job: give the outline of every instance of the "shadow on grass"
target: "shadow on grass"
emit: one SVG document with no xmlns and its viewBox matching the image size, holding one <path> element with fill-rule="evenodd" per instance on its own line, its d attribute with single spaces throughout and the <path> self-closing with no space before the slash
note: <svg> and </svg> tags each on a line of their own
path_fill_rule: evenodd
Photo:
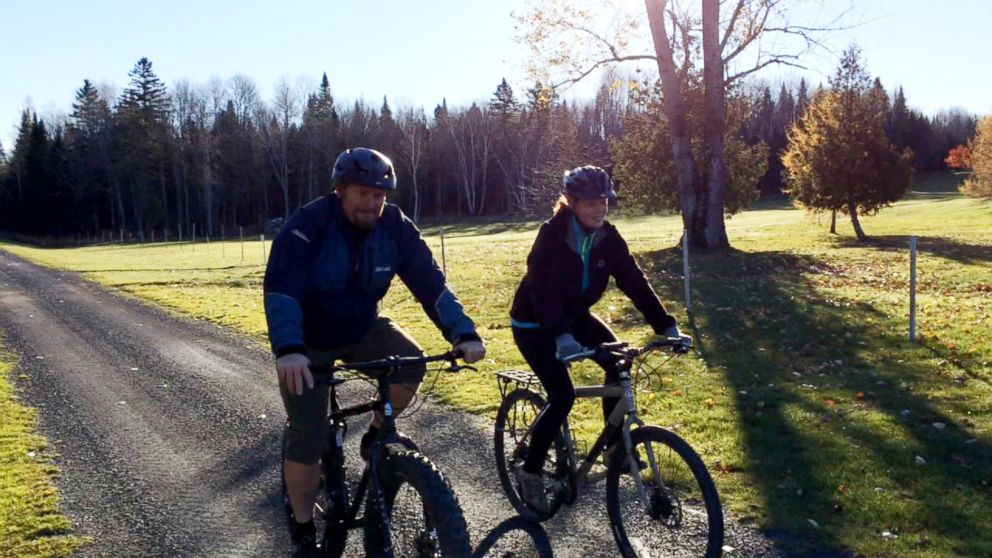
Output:
<svg viewBox="0 0 992 558">
<path fill-rule="evenodd" d="M 919 252 L 967 264 L 987 262 L 992 262 L 992 246 L 958 242 L 944 237 L 919 236 L 917 246 Z M 834 247 L 851 248 L 869 248 L 884 251 L 903 252 L 909 254 L 909 235 L 887 235 L 885 236 L 869 236 L 867 241 L 862 242 L 853 237 L 839 237 L 833 238 Z"/>
<path fill-rule="evenodd" d="M 432 235 L 438 235 L 442 226 L 446 237 L 451 236 L 469 237 L 503 233 L 511 233 L 532 231 L 536 233 L 543 219 L 515 219 L 504 216 L 497 216 L 493 217 L 481 217 L 450 222 L 432 221 L 424 221 L 418 225 L 425 234 Z"/>
<path fill-rule="evenodd" d="M 209 272 L 226 271 L 250 268 L 258 268 L 260 264 L 243 264 L 235 265 L 214 267 L 192 268 L 185 268 L 181 267 L 177 268 L 162 267 L 156 268 L 139 268 L 117 269 L 104 269 L 100 268 L 86 269 L 75 269 L 71 271 L 79 273 L 107 273 L 150 272 L 156 273 L 173 272 Z M 256 271 L 256 275 L 262 276 L 262 271 Z"/>
<path fill-rule="evenodd" d="M 849 526 L 868 527 L 880 541 L 885 530 L 922 550 L 935 538 L 958 555 L 990 555 L 992 536 L 988 530 L 992 500 L 987 483 L 992 482 L 992 451 L 988 437 L 976 435 L 967 423 L 948 414 L 952 401 L 938 407 L 939 391 L 955 381 L 937 376 L 926 362 L 927 350 L 912 345 L 898 333 L 877 325 L 889 318 L 869 303 L 830 298 L 812 288 L 802 272 L 825 264 L 813 257 L 781 252 L 748 253 L 732 251 L 716 255 L 698 255 L 694 261 L 694 326 L 707 335 L 700 345 L 708 367 L 726 374 L 733 396 L 746 461 L 740 467 L 754 482 L 769 522 L 767 532 L 787 549 L 805 556 L 846 556 L 850 549 Z M 641 257 L 662 275 L 679 275 L 682 254 L 669 248 Z M 664 299 L 681 298 L 678 284 L 668 280 L 656 286 Z M 918 464 L 915 456 L 921 456 L 927 464 Z"/>
</svg>

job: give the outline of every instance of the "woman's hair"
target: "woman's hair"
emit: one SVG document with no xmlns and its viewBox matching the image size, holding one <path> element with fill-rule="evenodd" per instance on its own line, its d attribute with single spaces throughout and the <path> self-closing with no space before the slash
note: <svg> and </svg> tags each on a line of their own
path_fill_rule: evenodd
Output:
<svg viewBox="0 0 992 558">
<path fill-rule="evenodd" d="M 553 206 L 553 215 L 557 215 L 562 208 L 571 206 L 571 200 L 563 192 L 558 198 L 555 202 Z"/>
</svg>

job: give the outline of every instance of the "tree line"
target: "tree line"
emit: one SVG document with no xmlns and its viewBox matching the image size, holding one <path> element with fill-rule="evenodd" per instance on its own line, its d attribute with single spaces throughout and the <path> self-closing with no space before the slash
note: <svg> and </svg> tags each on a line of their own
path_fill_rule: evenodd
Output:
<svg viewBox="0 0 992 558">
<path fill-rule="evenodd" d="M 295 208 L 327 192 L 333 160 L 340 151 L 351 146 L 370 146 L 385 152 L 396 163 L 400 187 L 393 200 L 414 218 L 450 219 L 486 215 L 545 215 L 559 190 L 562 170 L 581 164 L 597 164 L 611 171 L 628 208 L 654 212 L 680 209 L 668 121 L 663 108 L 664 93 L 657 79 L 630 80 L 607 71 L 593 99 L 571 102 L 560 99 L 553 88 L 537 82 L 518 96 L 504 78 L 487 101 L 455 108 L 443 100 L 431 112 L 411 107 L 371 106 L 361 99 L 345 107 L 335 101 L 327 76 L 302 94 L 285 81 L 278 84 L 272 100 L 263 100 L 255 83 L 242 75 L 200 86 L 181 81 L 168 88 L 155 74 L 150 60 L 142 57 L 129 72 L 130 82 L 119 94 L 100 90 L 87 79 L 76 92 L 71 114 L 47 122 L 25 109 L 8 155 L 0 144 L 0 229 L 33 236 L 92 236 L 121 229 L 142 240 L 157 234 L 215 236 L 244 227 L 257 232 L 272 218 L 288 216 Z M 726 91 L 725 211 L 732 213 L 747 207 L 760 193 L 771 195 L 784 191 L 782 155 L 788 146 L 788 131 L 804 114 L 816 93 L 805 81 L 775 88 L 749 81 Z M 877 78 L 874 87 L 884 95 L 884 132 L 899 151 L 909 147 L 915 171 L 942 170 L 948 150 L 974 136 L 976 117 L 956 110 L 927 117 L 909 108 L 901 88 L 890 99 Z M 690 84 L 684 92 L 689 120 L 703 121 L 706 117 L 703 87 Z"/>
</svg>

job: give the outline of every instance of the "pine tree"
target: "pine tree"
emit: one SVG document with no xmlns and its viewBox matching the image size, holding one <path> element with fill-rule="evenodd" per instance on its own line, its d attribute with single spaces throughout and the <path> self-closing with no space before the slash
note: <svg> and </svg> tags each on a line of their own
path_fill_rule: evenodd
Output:
<svg viewBox="0 0 992 558">
<path fill-rule="evenodd" d="M 166 147 L 170 101 L 165 86 L 153 71 L 151 60 L 142 57 L 128 74 L 131 79 L 130 84 L 123 92 L 118 107 L 117 114 L 121 133 L 116 150 L 121 156 L 121 170 L 128 189 L 128 198 L 133 225 L 143 240 L 146 229 L 156 226 L 155 222 L 146 222 L 149 210 L 154 208 L 158 218 L 169 215 L 168 202 L 165 192 Z"/>
<path fill-rule="evenodd" d="M 497 87 L 489 104 L 489 110 L 495 124 L 495 132 L 493 156 L 499 171 L 499 189 L 502 193 L 503 211 L 508 211 L 521 208 L 524 202 L 523 182 L 524 170 L 524 158 L 521 148 L 521 123 L 522 107 L 516 99 L 513 91 L 504 77 Z"/>
<path fill-rule="evenodd" d="M 844 212 L 850 215 L 858 240 L 867 239 L 857 215 L 872 214 L 901 197 L 911 183 L 910 153 L 899 153 L 884 133 L 889 104 L 881 86 L 874 86 L 862 64 L 858 47 L 852 47 L 845 52 L 836 74 L 831 80 L 832 90 L 817 93 L 804 116 L 790 129 L 789 148 L 782 158 L 788 174 L 788 192 L 799 203 L 810 211 Z"/>
<path fill-rule="evenodd" d="M 309 95 L 304 113 L 302 131 L 306 146 L 305 169 L 307 189 L 307 199 L 312 199 L 329 187 L 333 162 L 338 153 L 343 147 L 340 143 L 340 122 L 326 73 L 322 77 L 319 89 L 316 93 Z"/>
<path fill-rule="evenodd" d="M 810 101 L 807 84 L 804 78 L 801 78 L 796 98 L 796 119 L 802 116 L 808 106 Z"/>
</svg>

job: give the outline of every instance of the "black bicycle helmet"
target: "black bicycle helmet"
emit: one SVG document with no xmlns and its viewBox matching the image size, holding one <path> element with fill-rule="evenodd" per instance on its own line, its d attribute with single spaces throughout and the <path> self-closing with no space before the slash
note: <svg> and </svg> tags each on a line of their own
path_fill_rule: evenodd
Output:
<svg viewBox="0 0 992 558">
<path fill-rule="evenodd" d="M 380 152 L 373 149 L 360 147 L 348 149 L 339 155 L 333 167 L 332 180 L 332 188 L 353 184 L 390 190 L 394 190 L 396 186 L 396 177 L 394 168 L 390 159 Z"/>
<path fill-rule="evenodd" d="M 604 169 L 596 166 L 586 165 L 569 170 L 564 173 L 563 180 L 564 193 L 568 196 L 578 199 L 591 199 L 606 198 L 610 203 L 617 201 L 617 195 L 610 177 Z"/>
</svg>

